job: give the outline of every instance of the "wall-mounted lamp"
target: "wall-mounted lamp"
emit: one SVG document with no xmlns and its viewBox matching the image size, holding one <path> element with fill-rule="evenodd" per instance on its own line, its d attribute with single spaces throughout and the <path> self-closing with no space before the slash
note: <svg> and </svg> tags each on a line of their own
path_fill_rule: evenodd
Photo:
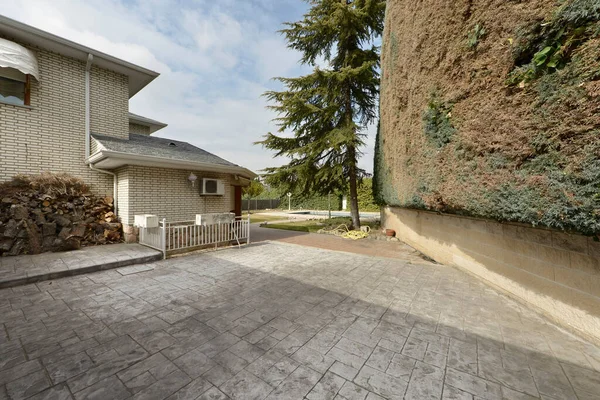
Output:
<svg viewBox="0 0 600 400">
<path fill-rule="evenodd" d="M 195 182 L 197 179 L 197 177 L 192 171 L 188 177 L 188 181 L 189 180 L 193 188 L 195 186 Z"/>
</svg>

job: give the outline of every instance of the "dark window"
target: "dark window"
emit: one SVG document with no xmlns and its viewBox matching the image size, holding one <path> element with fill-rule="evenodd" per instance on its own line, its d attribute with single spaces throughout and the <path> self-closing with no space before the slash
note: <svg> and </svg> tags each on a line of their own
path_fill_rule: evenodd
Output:
<svg viewBox="0 0 600 400">
<path fill-rule="evenodd" d="M 1 102 L 19 105 L 29 105 L 29 75 L 23 74 L 16 70 L 9 68 L 0 68 L 0 100 Z"/>
<path fill-rule="evenodd" d="M 205 184 L 206 193 L 216 193 L 217 191 L 217 181 L 215 180 L 207 180 L 206 179 Z"/>
</svg>

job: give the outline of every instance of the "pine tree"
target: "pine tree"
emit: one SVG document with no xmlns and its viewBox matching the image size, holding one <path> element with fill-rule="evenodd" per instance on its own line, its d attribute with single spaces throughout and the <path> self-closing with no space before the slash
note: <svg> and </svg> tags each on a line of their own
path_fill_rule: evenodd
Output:
<svg viewBox="0 0 600 400">
<path fill-rule="evenodd" d="M 360 227 L 357 192 L 358 183 L 364 174 L 357 164 L 364 142 L 365 128 L 377 118 L 377 106 L 379 87 L 379 48 L 373 45 L 373 40 L 382 34 L 386 0 L 307 0 L 311 7 L 300 22 L 285 24 L 286 28 L 280 31 L 287 39 L 289 48 L 300 51 L 302 55 L 301 62 L 315 68 L 311 74 L 295 78 L 277 78 L 285 87 L 285 91 L 269 91 L 264 95 L 276 105 L 269 106 L 280 115 L 275 120 L 278 124 L 280 135 L 291 130 L 293 137 L 279 136 L 269 133 L 258 143 L 275 152 L 275 156 L 285 156 L 291 159 L 289 163 L 280 167 L 267 168 L 267 182 L 304 196 L 321 195 L 338 191 L 349 191 L 352 221 L 355 228 Z M 317 60 L 324 60 L 329 67 L 321 68 L 316 66 Z"/>
</svg>

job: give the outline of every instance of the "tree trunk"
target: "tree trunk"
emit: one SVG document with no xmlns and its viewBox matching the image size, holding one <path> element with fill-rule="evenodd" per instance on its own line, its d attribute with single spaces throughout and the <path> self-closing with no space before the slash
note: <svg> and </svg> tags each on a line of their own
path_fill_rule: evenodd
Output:
<svg viewBox="0 0 600 400">
<path fill-rule="evenodd" d="M 358 181 L 357 166 L 357 155 L 355 146 L 352 144 L 348 146 L 348 161 L 349 163 L 348 174 L 350 194 L 350 207 L 353 229 L 360 229 L 360 223 L 357 188 Z M 346 96 L 346 123 L 349 127 L 354 125 L 353 116 L 351 90 L 350 86 L 348 85 Z M 354 132 L 355 136 L 356 132 Z"/>
<path fill-rule="evenodd" d="M 350 210 L 351 214 L 352 222 L 354 229 L 360 229 L 360 220 L 358 203 L 357 184 L 358 179 L 357 175 L 356 162 L 356 150 L 353 146 L 348 149 L 351 166 L 350 164 L 348 175 L 349 180 L 350 198 Z"/>
<path fill-rule="evenodd" d="M 354 144 L 348 146 L 348 162 L 350 163 L 348 171 L 349 186 L 350 192 L 350 210 L 353 228 L 354 229 L 360 229 L 360 220 L 358 202 L 357 186 L 358 182 L 357 165 L 357 153 Z M 349 127 L 354 125 L 353 117 L 352 98 L 352 90 L 350 82 L 347 82 L 345 90 L 345 108 L 346 124 Z M 346 66 L 351 66 L 349 49 L 354 46 L 357 41 L 355 38 L 347 38 L 348 42 L 346 44 L 346 49 L 345 62 Z M 351 6 L 351 2 L 347 0 L 341 0 L 341 3 L 345 4 L 347 7 Z M 354 131 L 354 135 L 356 135 L 356 131 Z"/>
</svg>

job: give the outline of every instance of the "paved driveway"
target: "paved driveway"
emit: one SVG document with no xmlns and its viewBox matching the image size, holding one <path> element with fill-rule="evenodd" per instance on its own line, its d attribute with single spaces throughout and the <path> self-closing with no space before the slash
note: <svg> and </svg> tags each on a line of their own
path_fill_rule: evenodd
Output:
<svg viewBox="0 0 600 400">
<path fill-rule="evenodd" d="M 278 243 L 262 243 L 250 247 L 177 258 L 154 263 L 155 270 L 128 275 L 108 271 L 0 291 L 0 398 L 63 399 L 196 399 L 391 399 L 598 399 L 600 388 L 600 349 L 560 330 L 532 312 L 457 270 L 439 265 L 409 264 L 399 259 L 384 259 Z"/>
<path fill-rule="evenodd" d="M 268 241 L 275 241 L 279 242 L 319 248 L 326 250 L 335 250 L 371 256 L 391 258 L 395 258 L 407 262 L 423 262 L 423 255 L 404 243 L 397 241 L 365 240 L 351 240 L 332 235 L 291 231 L 279 229 L 261 227 L 257 224 L 251 224 L 251 242 L 254 243 Z"/>
</svg>

